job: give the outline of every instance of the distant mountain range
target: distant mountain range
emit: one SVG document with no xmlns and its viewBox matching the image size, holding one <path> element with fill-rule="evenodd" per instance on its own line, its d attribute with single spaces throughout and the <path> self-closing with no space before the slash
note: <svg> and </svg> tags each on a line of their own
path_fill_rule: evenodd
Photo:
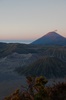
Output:
<svg viewBox="0 0 66 100">
<path fill-rule="evenodd" d="M 37 40 L 31 44 L 27 44 L 13 43 L 0 43 L 0 73 L 4 73 L 7 72 L 5 73 L 15 72 L 15 71 L 19 73 L 19 74 L 26 75 L 43 75 L 48 78 L 65 78 L 66 76 L 66 38 L 65 38 L 61 36 L 55 32 L 49 32 L 49 33 Z M 43 45 L 38 45 L 41 44 Z M 35 44 L 37 45 L 34 45 Z"/>
<path fill-rule="evenodd" d="M 53 31 L 54 32 L 50 32 L 45 35 L 42 37 L 38 39 L 31 43 L 31 44 L 35 44 L 46 45 L 66 45 L 66 38 Z"/>
</svg>

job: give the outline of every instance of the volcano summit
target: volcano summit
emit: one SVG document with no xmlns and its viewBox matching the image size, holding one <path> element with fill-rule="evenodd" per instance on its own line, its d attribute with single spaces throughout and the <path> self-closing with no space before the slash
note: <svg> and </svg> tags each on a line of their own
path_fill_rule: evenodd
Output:
<svg viewBox="0 0 66 100">
<path fill-rule="evenodd" d="M 32 44 L 45 45 L 66 45 L 66 38 L 53 31 L 54 32 L 50 32 L 38 39 L 31 43 Z"/>
</svg>

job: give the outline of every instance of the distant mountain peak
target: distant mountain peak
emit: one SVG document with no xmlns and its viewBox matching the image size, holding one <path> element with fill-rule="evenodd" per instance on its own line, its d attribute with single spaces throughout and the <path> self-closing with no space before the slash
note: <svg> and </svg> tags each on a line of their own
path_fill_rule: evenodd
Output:
<svg viewBox="0 0 66 100">
<path fill-rule="evenodd" d="M 60 35 L 54 31 L 50 31 L 52 32 L 49 32 L 45 35 Z"/>
<path fill-rule="evenodd" d="M 54 31 L 50 32 L 49 31 L 46 35 L 46 36 L 50 35 L 51 36 L 57 36 L 64 37 L 62 36 L 56 32 Z M 45 36 L 45 35 L 44 34 L 44 36 Z"/>
<path fill-rule="evenodd" d="M 40 38 L 33 42 L 32 43 L 32 44 L 36 44 L 49 45 L 66 45 L 66 38 L 62 36 L 54 31 L 50 32 L 49 32 Z"/>
</svg>

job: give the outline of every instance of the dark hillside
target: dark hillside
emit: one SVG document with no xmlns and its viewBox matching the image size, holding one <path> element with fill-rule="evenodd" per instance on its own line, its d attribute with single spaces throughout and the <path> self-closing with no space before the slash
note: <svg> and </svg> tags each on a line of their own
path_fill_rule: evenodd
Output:
<svg viewBox="0 0 66 100">
<path fill-rule="evenodd" d="M 62 78 L 66 77 L 66 63 L 59 59 L 55 57 L 45 57 L 43 58 L 42 58 L 36 61 L 30 65 L 24 68 L 17 68 L 17 70 L 16 71 L 21 74 L 27 75 L 31 75 L 38 76 L 42 75 L 48 78 Z"/>
</svg>

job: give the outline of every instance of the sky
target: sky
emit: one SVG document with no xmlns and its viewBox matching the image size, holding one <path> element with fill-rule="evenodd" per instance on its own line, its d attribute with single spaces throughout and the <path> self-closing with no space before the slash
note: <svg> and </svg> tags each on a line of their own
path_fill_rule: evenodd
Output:
<svg viewBox="0 0 66 100">
<path fill-rule="evenodd" d="M 31 42 L 37 39 L 42 36 L 51 31 L 57 30 L 57 34 L 58 33 L 63 36 L 66 37 L 66 0 L 0 0 L 0 41 L 10 41 L 15 42 L 13 41 L 17 42 L 16 41 L 29 43 L 30 42 Z"/>
</svg>

